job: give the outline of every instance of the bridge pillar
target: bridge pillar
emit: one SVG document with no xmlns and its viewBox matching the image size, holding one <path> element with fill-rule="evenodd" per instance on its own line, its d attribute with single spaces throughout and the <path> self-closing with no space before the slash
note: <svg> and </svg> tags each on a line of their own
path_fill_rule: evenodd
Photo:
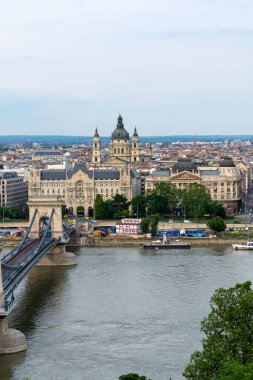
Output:
<svg viewBox="0 0 253 380">
<path fill-rule="evenodd" d="M 25 335 L 19 331 L 15 329 L 12 329 L 8 327 L 8 321 L 7 317 L 0 317 L 0 354 L 8 354 L 15 353 L 23 351 L 27 349 Z"/>
<path fill-rule="evenodd" d="M 66 249 L 64 244 L 60 244 L 51 249 L 47 254 L 47 255 L 42 258 L 37 264 L 39 266 L 72 266 L 77 264 L 76 260 L 76 256 L 72 253 L 70 252 L 66 252 Z"/>
</svg>

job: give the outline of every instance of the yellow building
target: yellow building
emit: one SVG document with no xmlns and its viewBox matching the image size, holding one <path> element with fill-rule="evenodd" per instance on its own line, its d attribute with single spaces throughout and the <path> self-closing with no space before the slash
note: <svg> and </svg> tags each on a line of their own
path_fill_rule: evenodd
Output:
<svg viewBox="0 0 253 380">
<path fill-rule="evenodd" d="M 100 194 L 104 200 L 110 199 L 118 193 L 123 195 L 130 201 L 132 197 L 140 194 L 140 178 L 135 169 L 131 168 L 127 165 L 121 168 L 97 168 L 89 169 L 83 164 L 77 164 L 68 170 L 63 169 L 59 170 L 33 170 L 29 172 L 29 196 L 38 195 L 57 195 L 61 197 L 65 200 L 66 207 L 75 215 L 84 216 L 93 216 L 93 211 L 94 201 L 97 194 Z"/>
<path fill-rule="evenodd" d="M 242 186 L 243 182 L 243 177 L 240 169 L 235 166 L 232 160 L 227 158 L 222 161 L 220 165 L 216 167 L 197 167 L 195 163 L 188 159 L 179 159 L 177 163 L 170 169 L 166 170 L 156 170 L 151 173 L 145 179 L 145 190 L 152 189 L 154 188 L 156 183 L 161 182 L 173 183 L 177 188 L 185 189 L 192 183 L 199 183 L 204 185 L 209 191 L 213 200 L 223 204 L 228 213 L 235 213 L 239 211 L 243 195 L 243 190 Z"/>
</svg>

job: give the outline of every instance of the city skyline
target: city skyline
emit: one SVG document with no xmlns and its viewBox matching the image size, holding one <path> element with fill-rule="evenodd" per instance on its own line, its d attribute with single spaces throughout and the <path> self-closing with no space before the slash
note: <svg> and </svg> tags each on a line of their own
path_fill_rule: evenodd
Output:
<svg viewBox="0 0 253 380">
<path fill-rule="evenodd" d="M 252 18 L 253 5 L 250 1 L 222 0 L 143 1 L 122 3 L 111 0 L 105 3 L 99 1 L 91 2 L 79 0 L 53 1 L 46 0 L 36 4 L 30 0 L 21 2 L 4 3 L 1 9 L 0 54 L 2 69 L 0 73 L 0 135 L 13 134 L 78 135 L 92 135 L 97 125 L 102 136 L 109 135 L 116 122 L 117 113 L 122 113 L 126 128 L 130 130 L 137 126 L 140 135 L 146 136 L 157 135 L 171 135 L 250 134 L 253 115 L 252 35 L 253 31 Z"/>
</svg>

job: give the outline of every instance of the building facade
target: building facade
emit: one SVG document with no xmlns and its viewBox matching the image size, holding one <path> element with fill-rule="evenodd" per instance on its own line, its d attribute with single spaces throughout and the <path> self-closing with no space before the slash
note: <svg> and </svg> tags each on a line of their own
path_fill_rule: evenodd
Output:
<svg viewBox="0 0 253 380">
<path fill-rule="evenodd" d="M 81 216 L 93 216 L 93 211 L 94 201 L 97 194 L 100 194 L 104 200 L 111 199 L 117 194 L 123 194 L 129 201 L 141 192 L 140 178 L 136 170 L 127 166 L 120 168 L 96 168 L 88 169 L 85 164 L 77 164 L 68 170 L 32 170 L 29 174 L 29 196 L 36 195 L 57 195 L 63 198 L 70 213 Z"/>
<path fill-rule="evenodd" d="M 28 186 L 27 182 L 25 182 L 23 178 L 17 175 L 17 173 L 13 172 L 4 171 L 0 171 L 0 207 L 4 207 L 6 208 L 11 207 L 15 205 L 25 205 L 28 199 Z"/>
<path fill-rule="evenodd" d="M 219 166 L 213 167 L 197 167 L 192 161 L 185 159 L 181 159 L 169 170 L 156 170 L 151 173 L 145 179 L 145 190 L 153 189 L 158 182 L 165 182 L 174 184 L 178 188 L 182 189 L 186 188 L 193 183 L 198 183 L 204 185 L 209 191 L 213 200 L 223 204 L 228 214 L 232 214 L 237 213 L 240 209 L 243 196 L 243 177 L 240 169 L 236 167 L 231 159 L 224 159 Z"/>
</svg>

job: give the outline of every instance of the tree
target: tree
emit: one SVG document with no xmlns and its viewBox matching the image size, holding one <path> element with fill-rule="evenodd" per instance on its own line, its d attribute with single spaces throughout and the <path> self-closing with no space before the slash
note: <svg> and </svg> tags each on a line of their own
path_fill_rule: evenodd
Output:
<svg viewBox="0 0 253 380">
<path fill-rule="evenodd" d="M 132 214 L 137 217 L 145 217 L 146 215 L 146 199 L 145 195 L 140 195 L 133 197 L 131 202 L 132 206 Z"/>
<path fill-rule="evenodd" d="M 156 236 L 157 230 L 158 229 L 159 215 L 154 215 L 151 220 L 151 234 L 152 236 Z"/>
<path fill-rule="evenodd" d="M 209 214 L 213 216 L 218 216 L 225 220 L 226 216 L 226 211 L 223 205 L 217 202 L 211 202 L 210 204 L 209 202 L 208 210 Z"/>
<path fill-rule="evenodd" d="M 132 373 L 128 373 L 130 374 L 120 376 L 119 379 L 120 380 L 150 380 L 152 379 L 148 379 L 144 376 L 141 376 L 137 374 Z"/>
<path fill-rule="evenodd" d="M 191 217 L 195 219 L 200 216 L 202 216 L 207 213 L 208 209 L 208 206 L 211 202 L 211 197 L 210 192 L 204 187 L 206 186 L 196 183 L 192 183 L 194 184 L 190 184 L 188 188 L 181 192 L 181 200 L 182 204 L 185 209 L 188 216 Z"/>
<path fill-rule="evenodd" d="M 253 380 L 253 363 L 246 364 L 246 365 L 235 363 L 232 362 L 224 366 L 224 368 L 222 369 L 217 377 L 210 379 L 213 380 Z"/>
<path fill-rule="evenodd" d="M 226 224 L 222 218 L 218 216 L 216 216 L 208 221 L 207 224 L 208 227 L 215 232 L 221 232 L 225 230 L 226 228 Z"/>
<path fill-rule="evenodd" d="M 130 215 L 130 211 L 128 210 L 125 210 L 121 211 L 117 211 L 117 212 L 113 214 L 113 218 L 115 219 L 119 219 L 125 217 L 129 217 Z"/>
<path fill-rule="evenodd" d="M 130 203 L 124 195 L 120 194 L 116 194 L 112 199 L 113 203 L 112 202 L 113 214 L 117 212 L 118 211 L 128 210 L 129 208 Z"/>
<path fill-rule="evenodd" d="M 168 212 L 167 207 L 167 200 L 163 195 L 159 195 L 156 190 L 150 190 L 152 191 L 148 191 L 146 195 L 147 207 L 148 215 L 159 214 L 165 214 Z"/>
<path fill-rule="evenodd" d="M 179 200 L 179 192 L 175 185 L 168 183 L 160 182 L 155 185 L 155 188 L 152 190 L 148 190 L 146 194 L 146 202 L 149 215 L 157 214 L 167 214 L 173 211 Z"/>
<path fill-rule="evenodd" d="M 149 232 L 150 220 L 150 218 L 142 218 L 140 225 L 141 230 L 142 234 L 145 234 Z"/>
<path fill-rule="evenodd" d="M 186 379 L 191 380 L 216 379 L 223 372 L 227 370 L 232 363 L 239 365 L 247 366 L 253 362 L 253 294 L 250 281 L 244 283 L 236 285 L 228 289 L 221 288 L 215 291 L 210 303 L 211 307 L 211 311 L 207 317 L 201 322 L 201 331 L 205 334 L 202 343 L 203 349 L 192 354 L 190 361 L 183 374 Z"/>
<path fill-rule="evenodd" d="M 104 219 L 112 219 L 114 214 L 113 201 L 112 199 L 109 199 L 104 202 Z"/>
<path fill-rule="evenodd" d="M 179 201 L 179 194 L 178 190 L 174 184 L 162 182 L 156 183 L 155 190 L 159 196 L 161 196 L 165 198 L 167 202 L 166 213 L 172 213 L 174 209 Z"/>
<path fill-rule="evenodd" d="M 95 216 L 98 219 L 104 219 L 105 215 L 105 211 L 104 202 L 102 196 L 99 194 L 97 194 L 95 200 L 94 204 Z"/>
</svg>

